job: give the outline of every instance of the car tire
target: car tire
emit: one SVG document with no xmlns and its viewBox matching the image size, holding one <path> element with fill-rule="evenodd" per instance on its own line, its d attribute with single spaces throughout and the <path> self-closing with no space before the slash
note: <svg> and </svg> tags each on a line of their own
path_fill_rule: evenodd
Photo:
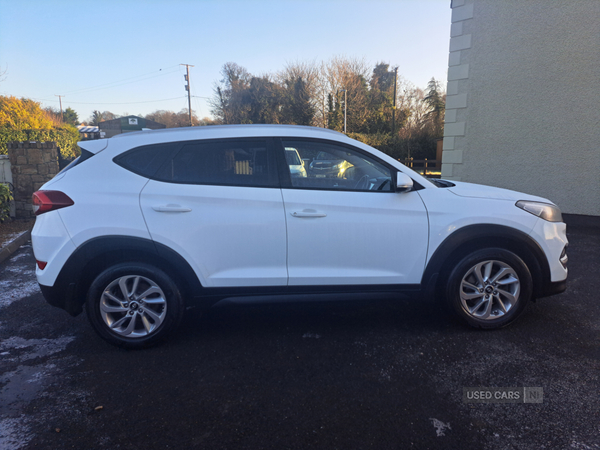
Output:
<svg viewBox="0 0 600 450">
<path fill-rule="evenodd" d="M 178 328 L 182 320 L 185 307 L 179 290 L 171 278 L 163 271 L 149 264 L 132 262 L 127 262 L 110 267 L 98 275 L 92 283 L 88 292 L 86 304 L 87 315 L 94 329 L 103 339 L 116 346 L 133 349 L 150 347 L 157 344 Z"/>
<path fill-rule="evenodd" d="M 524 310 L 532 295 L 532 278 L 529 269 L 519 256 L 507 250 L 499 248 L 489 248 L 475 251 L 465 256 L 458 262 L 449 275 L 446 293 L 446 299 L 450 307 L 457 316 L 465 322 L 474 327 L 489 329 L 499 328 L 507 325 L 519 317 Z"/>
</svg>

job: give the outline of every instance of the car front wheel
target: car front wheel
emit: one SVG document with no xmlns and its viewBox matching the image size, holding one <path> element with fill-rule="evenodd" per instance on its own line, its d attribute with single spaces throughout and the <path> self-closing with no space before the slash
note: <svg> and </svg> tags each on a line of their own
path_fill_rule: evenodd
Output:
<svg viewBox="0 0 600 450">
<path fill-rule="evenodd" d="M 489 248 L 476 251 L 462 258 L 450 274 L 447 287 L 446 298 L 454 312 L 464 321 L 475 327 L 491 329 L 505 326 L 512 322 L 522 313 L 532 294 L 532 280 L 530 272 L 525 263 L 515 254 L 507 250 L 496 248 Z"/>
<path fill-rule="evenodd" d="M 121 263 L 105 270 L 93 282 L 88 292 L 86 308 L 89 320 L 97 333 L 111 344 L 127 348 L 142 348 L 157 344 L 178 327 L 183 316 L 184 306 L 179 290 L 170 277 L 161 270 L 151 265 L 140 263 Z"/>
</svg>

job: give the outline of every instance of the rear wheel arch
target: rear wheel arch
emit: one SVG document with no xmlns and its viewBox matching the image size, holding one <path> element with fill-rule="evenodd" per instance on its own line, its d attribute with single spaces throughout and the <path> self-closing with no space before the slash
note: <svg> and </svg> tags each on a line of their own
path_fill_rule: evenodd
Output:
<svg viewBox="0 0 600 450">
<path fill-rule="evenodd" d="M 477 225 L 467 226 L 454 232 L 438 247 L 427 265 L 422 282 L 429 292 L 433 290 L 435 294 L 441 294 L 444 290 L 453 267 L 467 255 L 476 251 L 488 248 L 500 248 L 510 251 L 522 259 L 531 273 L 533 284 L 533 298 L 542 293 L 544 284 L 550 281 L 550 269 L 544 253 L 538 243 L 525 233 L 516 229 L 499 225 Z"/>
<path fill-rule="evenodd" d="M 65 309 L 73 315 L 80 313 L 90 287 L 96 277 L 109 267 L 126 262 L 138 262 L 152 265 L 163 271 L 175 281 L 184 299 L 196 295 L 202 287 L 195 273 L 187 261 L 180 255 L 171 249 L 163 245 L 147 239 L 128 236 L 106 236 L 92 239 L 81 245 L 73 254 L 63 268 L 56 283 L 68 286 L 74 283 L 73 297 L 69 299 Z"/>
</svg>

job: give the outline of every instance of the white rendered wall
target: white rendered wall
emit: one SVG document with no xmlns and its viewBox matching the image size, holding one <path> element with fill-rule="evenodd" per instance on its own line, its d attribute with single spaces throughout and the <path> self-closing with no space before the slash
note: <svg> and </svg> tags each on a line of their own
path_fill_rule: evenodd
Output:
<svg viewBox="0 0 600 450">
<path fill-rule="evenodd" d="M 485 184 L 517 190 L 551 199 L 566 213 L 590 215 L 600 215 L 600 0 L 453 0 L 442 178 Z"/>
</svg>

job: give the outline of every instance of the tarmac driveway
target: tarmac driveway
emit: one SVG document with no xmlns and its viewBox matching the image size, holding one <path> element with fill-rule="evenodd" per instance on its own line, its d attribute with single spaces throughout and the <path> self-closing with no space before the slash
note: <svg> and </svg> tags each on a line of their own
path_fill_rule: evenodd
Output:
<svg viewBox="0 0 600 450">
<path fill-rule="evenodd" d="M 406 300 L 378 303 L 340 303 L 218 308 L 201 317 L 197 310 L 189 310 L 182 330 L 162 346 L 144 351 L 124 351 L 108 345 L 96 337 L 83 314 L 75 319 L 45 303 L 34 280 L 32 248 L 26 245 L 0 266 L 0 449 L 135 449 L 139 448 L 266 449 L 402 449 L 406 448 L 481 449 L 600 449 L 600 257 L 600 233 L 597 228 L 569 227 L 570 284 L 566 293 L 535 302 L 515 325 L 498 331 L 475 331 L 447 319 L 435 304 Z M 537 388 L 527 403 L 465 403 L 468 388 L 510 388 L 524 396 L 523 388 Z"/>
</svg>

